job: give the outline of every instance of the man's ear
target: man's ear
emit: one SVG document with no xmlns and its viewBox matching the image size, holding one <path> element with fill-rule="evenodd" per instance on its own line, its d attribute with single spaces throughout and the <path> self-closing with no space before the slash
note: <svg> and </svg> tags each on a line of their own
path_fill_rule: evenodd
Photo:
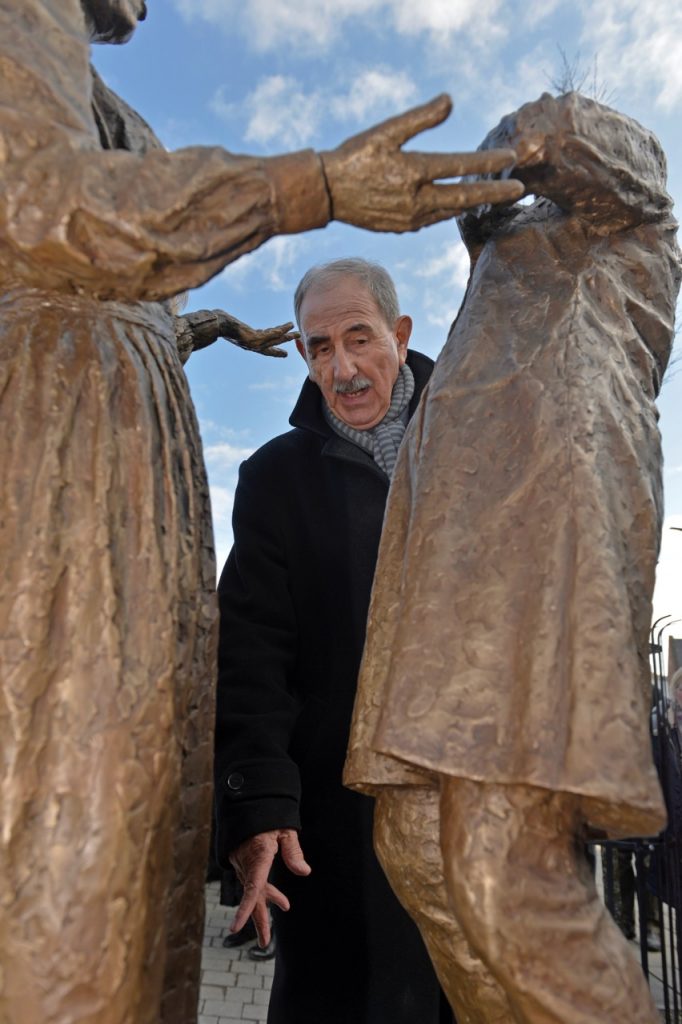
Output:
<svg viewBox="0 0 682 1024">
<path fill-rule="evenodd" d="M 401 367 L 405 363 L 410 336 L 411 336 L 413 323 L 411 318 L 407 315 L 401 315 L 396 321 L 394 328 L 394 335 L 397 341 L 400 363 Z"/>
</svg>

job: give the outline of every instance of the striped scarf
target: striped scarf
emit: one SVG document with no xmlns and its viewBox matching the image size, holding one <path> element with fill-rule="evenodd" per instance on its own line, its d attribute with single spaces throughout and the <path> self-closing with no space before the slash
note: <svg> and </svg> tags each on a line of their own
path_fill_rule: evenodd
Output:
<svg viewBox="0 0 682 1024">
<path fill-rule="evenodd" d="M 414 378 L 409 366 L 403 364 L 393 388 L 390 406 L 384 418 L 375 426 L 367 430 L 357 430 L 340 420 L 329 408 L 325 401 L 322 409 L 326 420 L 336 433 L 367 451 L 390 479 L 394 471 L 398 450 L 406 428 L 408 405 L 414 393 Z"/>
</svg>

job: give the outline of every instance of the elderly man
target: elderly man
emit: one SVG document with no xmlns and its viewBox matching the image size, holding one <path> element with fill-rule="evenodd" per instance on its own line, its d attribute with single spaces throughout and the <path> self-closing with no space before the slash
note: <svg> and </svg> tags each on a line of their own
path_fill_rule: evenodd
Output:
<svg viewBox="0 0 682 1024">
<path fill-rule="evenodd" d="M 205 281 L 229 262 L 275 235 L 323 226 L 333 217 L 374 229 L 408 230 L 441 219 L 467 204 L 502 195 L 499 184 L 434 186 L 432 178 L 464 172 L 480 158 L 402 153 L 400 147 L 415 131 L 443 120 L 450 106 L 446 97 L 353 139 L 327 154 L 306 152 L 261 159 L 198 146 L 176 152 L 105 150 L 107 130 L 93 110 L 89 42 L 126 40 L 146 11 L 143 0 L 4 0 L 0 6 L 0 161 L 0 417 L 8 427 L 0 452 L 0 557 L 4 581 L 0 599 L 0 750 L 0 1018 L 10 1024 L 157 1024 L 158 1020 L 188 1023 L 196 1016 L 204 860 L 208 842 L 214 649 L 214 573 L 208 495 L 196 421 L 179 359 L 173 320 L 162 300 Z"/>
<path fill-rule="evenodd" d="M 223 859 L 230 856 L 247 890 L 233 928 L 238 929 L 252 911 L 262 943 L 269 931 L 265 900 L 274 904 L 277 957 L 268 1023 L 281 1024 L 434 1024 L 441 1019 L 439 988 L 417 931 L 391 892 L 372 850 L 372 800 L 343 789 L 341 779 L 371 586 L 389 481 L 402 435 L 430 373 L 432 361 L 408 348 L 412 320 L 400 313 L 392 280 L 381 267 L 353 258 L 310 269 L 301 282 L 294 300 L 302 338 L 297 344 L 310 373 L 290 419 L 293 430 L 269 442 L 242 465 L 234 505 L 234 547 L 218 584 L 221 611 L 216 756 L 218 842 Z"/>
<path fill-rule="evenodd" d="M 659 831 L 666 817 L 650 750 L 648 632 L 662 506 L 660 445 L 655 400 L 670 352 L 681 267 L 671 200 L 665 189 L 665 158 L 656 139 L 639 124 L 575 93 L 527 104 L 501 122 L 483 146 L 511 145 L 519 155 L 515 172 L 539 198 L 498 212 L 484 208 L 460 220 L 473 265 L 466 296 L 401 451 L 387 510 L 346 774 L 349 785 L 377 795 L 376 845 L 393 885 L 419 923 L 460 1022 L 484 1024 L 653 1024 L 659 1017 L 629 945 L 601 904 L 581 850 L 586 824 L 615 835 L 647 835 Z"/>
</svg>

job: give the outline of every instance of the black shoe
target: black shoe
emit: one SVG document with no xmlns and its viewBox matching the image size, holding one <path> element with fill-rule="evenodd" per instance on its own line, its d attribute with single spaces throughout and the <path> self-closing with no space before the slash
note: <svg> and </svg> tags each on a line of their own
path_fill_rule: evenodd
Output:
<svg viewBox="0 0 682 1024">
<path fill-rule="evenodd" d="M 257 962 L 267 961 L 273 959 L 276 951 L 276 946 L 274 937 L 272 937 L 269 943 L 264 948 L 257 945 L 254 946 L 248 950 L 248 958 Z"/>
<path fill-rule="evenodd" d="M 236 948 L 254 940 L 257 936 L 256 929 L 252 919 L 249 919 L 239 932 L 231 933 L 224 937 L 222 944 L 224 948 Z"/>
</svg>

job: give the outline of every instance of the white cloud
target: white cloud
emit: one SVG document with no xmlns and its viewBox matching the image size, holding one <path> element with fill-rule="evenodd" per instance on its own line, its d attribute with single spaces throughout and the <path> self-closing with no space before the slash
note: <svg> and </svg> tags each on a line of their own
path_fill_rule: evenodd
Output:
<svg viewBox="0 0 682 1024">
<path fill-rule="evenodd" d="M 440 278 L 443 283 L 450 283 L 462 291 L 466 286 L 469 274 L 470 261 L 466 246 L 460 241 L 445 243 L 440 253 L 431 259 L 423 266 L 415 270 L 417 276 L 425 278 Z"/>
<path fill-rule="evenodd" d="M 417 297 L 429 325 L 438 329 L 430 344 L 420 337 L 419 347 L 430 355 L 437 354 L 445 339 L 445 335 L 456 315 L 468 280 L 470 263 L 469 256 L 465 246 L 458 238 L 452 239 L 452 229 L 447 240 L 438 246 L 425 248 L 425 252 L 433 250 L 434 254 L 429 258 L 401 263 L 399 268 L 401 279 L 399 294 L 407 296 L 407 302 L 415 306 Z"/>
<path fill-rule="evenodd" d="M 234 489 L 219 485 L 215 485 L 211 487 L 211 501 L 214 527 L 230 524 L 234 497 Z"/>
<path fill-rule="evenodd" d="M 282 379 L 261 381 L 254 382 L 248 385 L 248 390 L 255 391 L 260 391 L 285 392 L 297 396 L 302 384 L 303 377 L 305 373 L 303 366 L 303 362 L 301 362 L 302 372 L 299 376 L 292 375 L 288 375 Z"/>
<path fill-rule="evenodd" d="M 432 42 L 447 43 L 455 34 L 471 30 L 489 43 L 491 36 L 496 36 L 502 33 L 501 13 L 502 9 L 502 0 L 420 0 L 419 4 L 410 0 L 391 0 L 387 5 L 391 11 L 396 29 L 401 34 L 413 36 L 425 32 L 429 34 Z"/>
<path fill-rule="evenodd" d="M 210 472 L 214 475 L 216 471 L 234 469 L 254 452 L 254 447 L 240 447 L 227 442 L 221 442 L 204 447 L 204 454 Z"/>
<path fill-rule="evenodd" d="M 488 41 L 502 32 L 502 0 L 421 0 L 417 5 L 410 0 L 297 0 L 296 4 L 272 0 L 251 0 L 246 4 L 231 0 L 174 0 L 175 6 L 187 19 L 200 17 L 230 33 L 237 24 L 253 50 L 269 51 L 284 45 L 310 52 L 327 52 L 343 33 L 348 24 L 362 19 L 363 27 L 383 31 L 388 23 L 402 36 L 428 35 L 431 43 L 446 44 L 457 34 L 467 33 L 470 38 Z"/>
<path fill-rule="evenodd" d="M 485 118 L 491 129 L 507 114 L 514 111 L 525 102 L 535 99 L 545 92 L 555 92 L 552 80 L 561 76 L 558 67 L 560 59 L 559 51 L 555 48 L 549 50 L 545 45 L 541 44 L 525 53 L 505 73 L 495 72 L 491 74 L 490 87 L 486 93 L 488 100 Z"/>
<path fill-rule="evenodd" d="M 246 100 L 246 108 L 249 114 L 249 120 L 245 135 L 246 140 L 264 144 L 277 140 L 278 147 L 284 146 L 288 147 L 303 146 L 314 136 L 318 128 L 321 112 L 320 96 L 317 92 L 305 93 L 299 86 L 296 80 L 290 76 L 274 75 L 262 80 Z"/>
<path fill-rule="evenodd" d="M 215 437 L 221 440 L 237 441 L 243 444 L 248 441 L 251 433 L 250 428 L 237 429 L 229 427 L 210 418 L 200 415 L 200 422 L 201 434 L 205 444 L 208 437 Z"/>
<path fill-rule="evenodd" d="M 632 94 L 640 97 L 653 94 L 654 104 L 666 113 L 682 103 L 682 6 L 678 0 L 580 0 L 585 21 L 582 33 L 582 43 L 590 47 L 598 54 L 599 72 L 609 88 L 614 90 L 624 98 Z"/>
<path fill-rule="evenodd" d="M 522 14 L 524 26 L 531 29 L 537 28 L 540 23 L 547 20 L 561 4 L 563 0 L 526 0 Z"/>
<path fill-rule="evenodd" d="M 256 88 L 239 103 L 227 100 L 224 87 L 219 88 L 210 102 L 211 109 L 225 120 L 230 121 L 242 113 L 247 113 L 247 122 L 244 139 L 266 146 L 274 141 L 277 149 L 304 147 L 316 133 L 321 115 L 321 100 L 317 91 L 306 93 L 292 76 L 272 75 L 261 79 Z"/>
<path fill-rule="evenodd" d="M 359 16 L 365 16 L 375 13 L 382 5 L 382 0 L 299 0 L 295 3 L 283 3 L 279 0 L 251 0 L 243 9 L 248 31 L 256 48 L 265 51 L 273 49 L 285 43 L 295 48 L 327 50 L 340 35 L 347 20 Z"/>
<path fill-rule="evenodd" d="M 401 112 L 417 96 L 417 86 L 405 71 L 393 71 L 383 65 L 351 72 L 345 69 L 344 78 L 335 91 L 330 87 L 307 90 L 293 76 L 275 75 L 264 77 L 247 96 L 238 102 L 226 99 L 225 87 L 218 88 L 210 103 L 211 109 L 220 117 L 231 123 L 245 116 L 244 140 L 277 151 L 302 147 L 313 141 L 321 126 L 331 119 L 339 121 L 355 121 L 364 127 L 367 121 Z"/>
<path fill-rule="evenodd" d="M 330 98 L 329 107 L 333 115 L 339 120 L 354 120 L 364 123 L 370 116 L 377 116 L 380 112 L 397 113 L 414 100 L 417 90 L 414 82 L 405 71 L 394 72 L 384 67 L 376 67 L 362 71 L 354 77 L 352 83 L 346 92 Z"/>
<path fill-rule="evenodd" d="M 201 18 L 231 34 L 239 32 L 253 51 L 268 52 L 283 47 L 321 57 L 354 28 L 385 42 L 387 30 L 403 38 L 421 39 L 427 47 L 431 63 L 444 54 L 461 69 L 470 62 L 477 89 L 484 83 L 487 95 L 495 94 L 496 80 L 506 77 L 497 72 L 500 45 L 509 40 L 523 53 L 530 32 L 553 31 L 551 17 L 569 5 L 561 0 L 529 0 L 528 4 L 498 0 L 422 0 L 417 5 L 411 0 L 300 0 L 295 4 L 272 0 L 251 0 L 246 5 L 233 0 L 173 0 L 177 9 L 188 18 Z M 677 0 L 580 0 L 572 10 L 581 52 L 588 64 L 593 54 L 598 56 L 600 78 L 623 99 L 631 95 L 643 97 L 653 94 L 653 103 L 667 113 L 682 102 L 682 4 Z M 273 124 L 255 120 L 252 138 L 275 138 Z M 310 96 L 291 93 L 293 106 L 310 115 Z M 543 41 L 543 63 L 564 39 L 548 36 Z M 522 92 L 524 100 L 535 92 L 520 83 L 516 95 Z M 307 124 L 304 117 L 298 130 L 306 132 Z M 452 44 L 457 43 L 457 54 L 451 55 Z M 530 65 L 525 78 L 533 79 Z"/>
<path fill-rule="evenodd" d="M 234 488 L 227 487 L 222 485 L 211 485 L 210 489 L 217 571 L 219 577 L 233 543 L 233 537 L 231 519 L 234 496 Z"/>
<path fill-rule="evenodd" d="M 261 51 L 271 50 L 284 43 L 295 48 L 326 50 L 340 34 L 346 21 L 354 16 L 371 14 L 384 5 L 385 0 L 297 0 L 297 4 L 283 3 L 279 0 L 251 0 L 245 4 L 235 0 L 174 0 L 176 8 L 188 19 L 200 17 L 230 33 L 237 24 L 253 49 Z"/>
<path fill-rule="evenodd" d="M 279 236 L 271 239 L 258 249 L 243 256 L 237 261 L 227 266 L 220 276 L 222 281 L 239 291 L 247 287 L 262 286 L 277 292 L 293 292 L 300 274 L 294 269 L 300 256 L 308 249 L 310 243 L 306 238 L 299 236 Z"/>
<path fill-rule="evenodd" d="M 460 301 L 456 300 L 450 306 L 444 304 L 442 293 L 429 290 L 424 297 L 424 307 L 428 324 L 444 332 L 440 341 L 440 346 L 444 343 L 446 335 L 455 318 Z"/>
</svg>

